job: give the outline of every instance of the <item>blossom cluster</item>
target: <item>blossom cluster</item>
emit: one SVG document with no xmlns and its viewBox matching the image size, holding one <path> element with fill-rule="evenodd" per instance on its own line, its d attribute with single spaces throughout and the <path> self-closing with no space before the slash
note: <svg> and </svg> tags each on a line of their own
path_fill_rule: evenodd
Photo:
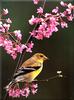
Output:
<svg viewBox="0 0 74 100">
<path fill-rule="evenodd" d="M 60 5 L 66 9 L 62 12 L 61 12 L 59 8 L 60 7 L 55 7 L 57 8 L 53 9 L 51 13 L 45 13 L 44 15 L 43 10 L 43 9 L 44 8 L 40 7 L 37 9 L 37 13 L 40 14 L 40 17 L 35 17 L 33 14 L 32 17 L 29 21 L 30 26 L 31 25 L 33 25 L 37 24 L 36 30 L 35 28 L 31 33 L 30 31 L 31 36 L 32 36 L 37 39 L 40 40 L 42 40 L 44 38 L 50 38 L 52 36 L 53 32 L 57 32 L 59 29 L 59 27 L 64 28 L 68 28 L 68 24 L 67 21 L 72 21 L 74 18 L 73 9 L 74 11 L 74 4 L 73 6 L 70 2 L 69 4 L 65 3 L 62 1 L 61 0 Z"/>
<path fill-rule="evenodd" d="M 3 47 L 6 51 L 9 55 L 10 54 L 13 59 L 16 59 L 18 53 L 22 53 L 22 52 L 25 48 L 26 52 L 32 52 L 32 50 L 31 50 L 33 47 L 34 43 L 31 41 L 31 42 L 27 44 L 23 44 L 21 43 L 22 37 L 21 31 L 20 30 L 16 30 L 12 32 L 9 32 L 10 26 L 12 25 L 10 25 L 12 22 L 10 18 L 6 19 L 0 19 L 0 47 Z M 8 9 L 3 9 L 2 14 L 3 17 L 7 15 L 8 13 Z"/>
<path fill-rule="evenodd" d="M 74 6 L 70 3 L 69 4 L 65 3 L 62 1 L 61 0 L 60 5 L 63 7 L 65 7 L 65 10 L 62 12 L 61 13 L 59 7 L 57 7 L 54 9 L 53 9 L 51 13 L 45 13 L 45 15 L 42 7 L 39 7 L 37 10 L 37 14 L 41 15 L 39 16 L 41 17 L 35 17 L 33 14 L 32 17 L 29 21 L 30 26 L 31 25 L 35 25 L 36 23 L 37 27 L 30 32 L 29 32 L 31 36 L 39 40 L 41 40 L 45 38 L 50 38 L 52 36 L 53 32 L 57 32 L 59 28 L 60 25 L 62 29 L 63 28 L 67 28 L 68 26 L 67 22 L 63 19 L 69 20 L 67 21 L 72 21 L 74 17 L 73 10 L 74 10 Z M 20 30 L 14 30 L 13 32 L 9 32 L 9 30 L 11 26 L 12 20 L 9 18 L 5 19 L 1 19 L 4 18 L 9 12 L 8 9 L 3 9 L 1 16 L 2 18 L 0 18 L 0 47 L 3 47 L 6 51 L 7 53 L 11 55 L 13 59 L 16 59 L 18 53 L 22 53 L 22 52 L 25 48 L 26 52 L 32 52 L 31 48 L 32 49 L 34 45 L 34 44 L 31 40 L 31 43 L 25 44 L 23 44 L 21 43 L 22 39 L 22 34 Z M 37 3 L 41 0 L 33 0 L 34 2 L 34 4 L 39 4 Z"/>
<path fill-rule="evenodd" d="M 31 92 L 33 95 L 36 94 L 38 89 L 36 88 L 38 88 L 38 84 L 32 83 L 33 84 L 29 84 L 27 85 L 26 83 L 25 87 L 22 88 L 22 89 L 19 87 L 12 87 L 7 91 L 9 96 L 15 98 L 19 97 L 18 98 L 21 96 L 23 96 L 27 98 L 30 94 Z"/>
</svg>

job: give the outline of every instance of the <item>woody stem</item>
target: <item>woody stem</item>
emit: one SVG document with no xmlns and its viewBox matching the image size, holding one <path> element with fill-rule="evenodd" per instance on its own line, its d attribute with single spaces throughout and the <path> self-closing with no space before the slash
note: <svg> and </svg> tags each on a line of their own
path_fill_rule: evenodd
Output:
<svg viewBox="0 0 74 100">
<path fill-rule="evenodd" d="M 20 54 L 17 64 L 17 65 L 14 72 L 15 73 L 18 68 L 22 63 L 23 58 L 26 52 L 25 49 L 24 49 L 22 53 L 23 54 Z M 25 44 L 27 45 L 29 42 L 30 41 L 31 41 L 32 36 L 30 35 L 27 40 Z M 46 1 L 47 0 L 43 0 L 43 6 L 42 4 L 43 9 L 44 9 Z M 38 24 L 37 23 L 33 29 L 34 30 L 35 30 Z M 38 17 L 41 17 L 39 14 Z"/>
</svg>

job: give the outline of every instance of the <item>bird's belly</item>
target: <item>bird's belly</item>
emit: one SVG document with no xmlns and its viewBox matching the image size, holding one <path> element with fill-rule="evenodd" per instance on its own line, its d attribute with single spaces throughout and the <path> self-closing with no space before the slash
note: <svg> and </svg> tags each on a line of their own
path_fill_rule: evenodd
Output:
<svg viewBox="0 0 74 100">
<path fill-rule="evenodd" d="M 26 77 L 26 82 L 31 82 L 39 75 L 42 70 L 42 67 L 41 67 L 37 70 L 27 74 Z"/>
</svg>

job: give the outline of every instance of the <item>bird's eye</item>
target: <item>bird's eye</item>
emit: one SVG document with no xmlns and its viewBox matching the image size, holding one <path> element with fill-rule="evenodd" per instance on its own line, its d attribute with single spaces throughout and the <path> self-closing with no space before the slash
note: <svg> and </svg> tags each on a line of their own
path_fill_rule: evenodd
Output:
<svg viewBox="0 0 74 100">
<path fill-rule="evenodd" d="M 43 57 L 43 55 L 40 55 L 40 57 Z"/>
</svg>

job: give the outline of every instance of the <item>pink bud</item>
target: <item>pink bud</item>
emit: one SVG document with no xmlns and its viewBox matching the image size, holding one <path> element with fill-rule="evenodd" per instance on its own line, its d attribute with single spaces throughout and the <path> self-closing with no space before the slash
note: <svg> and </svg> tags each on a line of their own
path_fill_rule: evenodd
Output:
<svg viewBox="0 0 74 100">
<path fill-rule="evenodd" d="M 3 9 L 3 15 L 7 15 L 8 13 L 8 9 Z"/>
<path fill-rule="evenodd" d="M 12 23 L 11 19 L 9 18 L 7 19 L 6 20 L 7 23 Z"/>
</svg>

